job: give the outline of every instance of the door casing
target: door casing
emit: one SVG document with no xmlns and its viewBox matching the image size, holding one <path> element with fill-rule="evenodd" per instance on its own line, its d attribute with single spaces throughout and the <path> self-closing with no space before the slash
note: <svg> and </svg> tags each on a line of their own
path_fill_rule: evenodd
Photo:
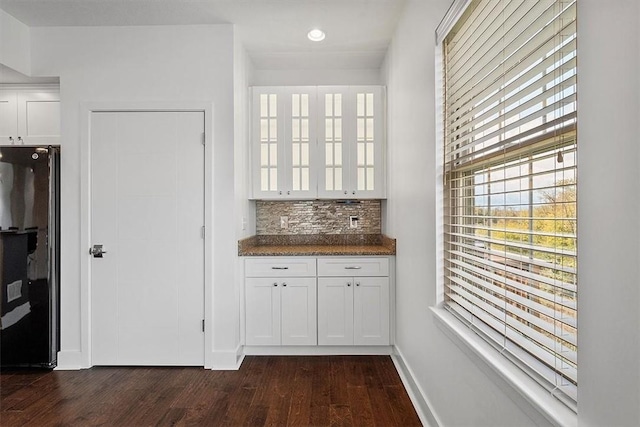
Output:
<svg viewBox="0 0 640 427">
<path fill-rule="evenodd" d="M 80 353 L 79 368 L 88 368 L 93 366 L 91 351 L 92 314 L 91 309 L 91 260 L 89 249 L 92 243 L 91 225 L 91 115 L 95 112 L 129 112 L 144 111 L 183 112 L 188 111 L 203 112 L 205 119 L 205 159 L 204 188 L 205 192 L 204 209 L 205 232 L 204 245 L 204 316 L 205 320 L 204 355 L 204 368 L 213 368 L 212 336 L 213 326 L 212 304 L 213 252 L 214 233 L 213 224 L 213 200 L 215 200 L 213 181 L 213 104 L 205 102 L 191 102 L 177 101 L 175 102 L 111 102 L 85 103 L 81 105 L 81 169 L 80 173 L 81 179 L 81 246 L 80 277 L 81 281 L 80 294 Z"/>
</svg>

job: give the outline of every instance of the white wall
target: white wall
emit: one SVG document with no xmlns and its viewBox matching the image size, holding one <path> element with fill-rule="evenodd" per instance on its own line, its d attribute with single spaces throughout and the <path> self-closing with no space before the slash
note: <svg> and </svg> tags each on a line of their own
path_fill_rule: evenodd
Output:
<svg viewBox="0 0 640 427">
<path fill-rule="evenodd" d="M 433 414 L 436 422 L 443 426 L 521 426 L 545 423 L 530 406 L 522 408 L 522 401 L 514 402 L 508 389 L 503 384 L 492 381 L 482 370 L 435 325 L 429 307 L 436 304 L 436 181 L 435 172 L 437 163 L 435 129 L 435 43 L 434 30 L 450 5 L 450 0 L 429 1 L 409 0 L 392 41 L 386 60 L 386 75 L 388 90 L 388 170 L 387 233 L 397 239 L 396 293 L 396 345 Z"/>
<path fill-rule="evenodd" d="M 379 85 L 384 83 L 379 69 L 319 69 L 271 70 L 262 70 L 256 69 L 249 83 L 254 86 L 266 86 L 295 85 L 300 86 L 309 85 L 313 86 L 320 85 Z"/>
<path fill-rule="evenodd" d="M 235 228 L 237 239 L 241 239 L 255 234 L 256 224 L 255 201 L 249 201 L 251 187 L 250 152 L 250 131 L 249 127 L 250 107 L 249 91 L 248 87 L 254 71 L 252 62 L 238 38 L 234 38 L 234 99 L 235 121 Z M 234 248 L 236 279 L 236 304 L 238 308 L 237 321 L 233 324 L 237 329 L 239 342 L 243 342 L 244 330 L 243 310 L 244 268 L 244 258 L 237 255 L 237 248 Z"/>
<path fill-rule="evenodd" d="M 31 69 L 31 58 L 30 29 L 24 24 L 0 9 L 0 64 L 4 65 L 26 75 L 30 75 Z"/>
<path fill-rule="evenodd" d="M 234 272 L 227 267 L 233 264 L 236 239 L 234 224 L 234 119 L 233 28 L 228 25 L 215 26 L 94 27 L 31 28 L 32 68 L 33 75 L 59 75 L 61 85 L 62 178 L 61 329 L 61 363 L 72 365 L 83 357 L 77 353 L 82 349 L 81 332 L 81 305 L 80 260 L 86 256 L 80 237 L 81 204 L 80 200 L 81 146 L 87 142 L 81 132 L 81 103 L 100 102 L 206 101 L 214 104 L 213 141 L 213 192 L 214 196 L 213 231 L 214 240 L 212 305 L 213 309 L 213 351 L 223 356 L 233 355 L 238 344 L 238 328 L 229 327 L 238 316 Z"/>
<path fill-rule="evenodd" d="M 579 96 L 579 192 L 578 196 L 579 222 L 579 313 L 578 424 L 586 426 L 636 426 L 640 424 L 640 282 L 640 147 L 638 143 L 640 108 L 640 13 L 637 0 L 605 2 L 598 0 L 580 0 L 578 4 Z M 429 2 L 410 0 L 397 30 L 386 61 L 389 105 L 389 199 L 387 205 L 387 232 L 398 239 L 397 276 L 397 345 L 437 419 L 443 426 L 472 425 L 532 425 L 544 422 L 527 403 L 514 397 L 516 393 L 493 375 L 482 375 L 487 366 L 472 361 L 434 326 L 428 307 L 436 303 L 436 223 L 434 207 L 437 195 L 434 175 L 436 166 L 434 128 L 434 29 L 448 6 L 449 0 Z"/>
<path fill-rule="evenodd" d="M 578 5 L 578 157 L 579 161 L 578 222 L 578 278 L 579 282 L 578 305 L 578 415 L 581 426 L 635 426 L 640 425 L 640 248 L 640 146 L 639 142 L 640 98 L 640 13 L 638 0 L 619 0 L 608 2 L 597 0 L 579 0 Z"/>
</svg>

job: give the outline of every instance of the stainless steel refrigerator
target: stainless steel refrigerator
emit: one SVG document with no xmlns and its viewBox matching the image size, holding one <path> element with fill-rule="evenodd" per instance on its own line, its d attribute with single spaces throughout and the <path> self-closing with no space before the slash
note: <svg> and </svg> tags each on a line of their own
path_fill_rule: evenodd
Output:
<svg viewBox="0 0 640 427">
<path fill-rule="evenodd" d="M 59 147 L 24 147 L 0 147 L 0 316 L 0 363 L 2 367 L 37 367 L 52 368 L 56 366 L 59 347 L 59 158 Z"/>
</svg>

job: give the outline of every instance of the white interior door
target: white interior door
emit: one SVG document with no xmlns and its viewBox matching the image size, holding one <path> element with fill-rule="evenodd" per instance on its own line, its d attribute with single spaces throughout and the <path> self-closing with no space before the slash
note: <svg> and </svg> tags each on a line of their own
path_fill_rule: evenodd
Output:
<svg viewBox="0 0 640 427">
<path fill-rule="evenodd" d="M 202 330 L 204 315 L 204 243 L 202 229 L 204 222 L 204 147 L 202 143 L 204 112 L 93 112 L 91 119 L 91 244 L 102 244 L 106 252 L 102 258 L 92 257 L 91 268 L 92 364 L 100 365 L 204 365 L 204 334 Z"/>
</svg>

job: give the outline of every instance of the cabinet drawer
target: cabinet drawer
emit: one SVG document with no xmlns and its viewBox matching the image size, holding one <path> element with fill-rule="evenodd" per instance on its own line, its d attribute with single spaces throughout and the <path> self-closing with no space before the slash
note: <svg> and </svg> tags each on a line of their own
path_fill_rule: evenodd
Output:
<svg viewBox="0 0 640 427">
<path fill-rule="evenodd" d="M 367 257 L 360 257 L 356 258 L 350 257 L 338 257 L 334 258 L 318 258 L 318 276 L 389 276 L 389 258 Z"/>
<path fill-rule="evenodd" d="M 291 258 L 269 257 L 262 257 L 260 258 L 249 258 L 245 260 L 245 277 L 306 277 L 316 276 L 316 258 Z"/>
</svg>

